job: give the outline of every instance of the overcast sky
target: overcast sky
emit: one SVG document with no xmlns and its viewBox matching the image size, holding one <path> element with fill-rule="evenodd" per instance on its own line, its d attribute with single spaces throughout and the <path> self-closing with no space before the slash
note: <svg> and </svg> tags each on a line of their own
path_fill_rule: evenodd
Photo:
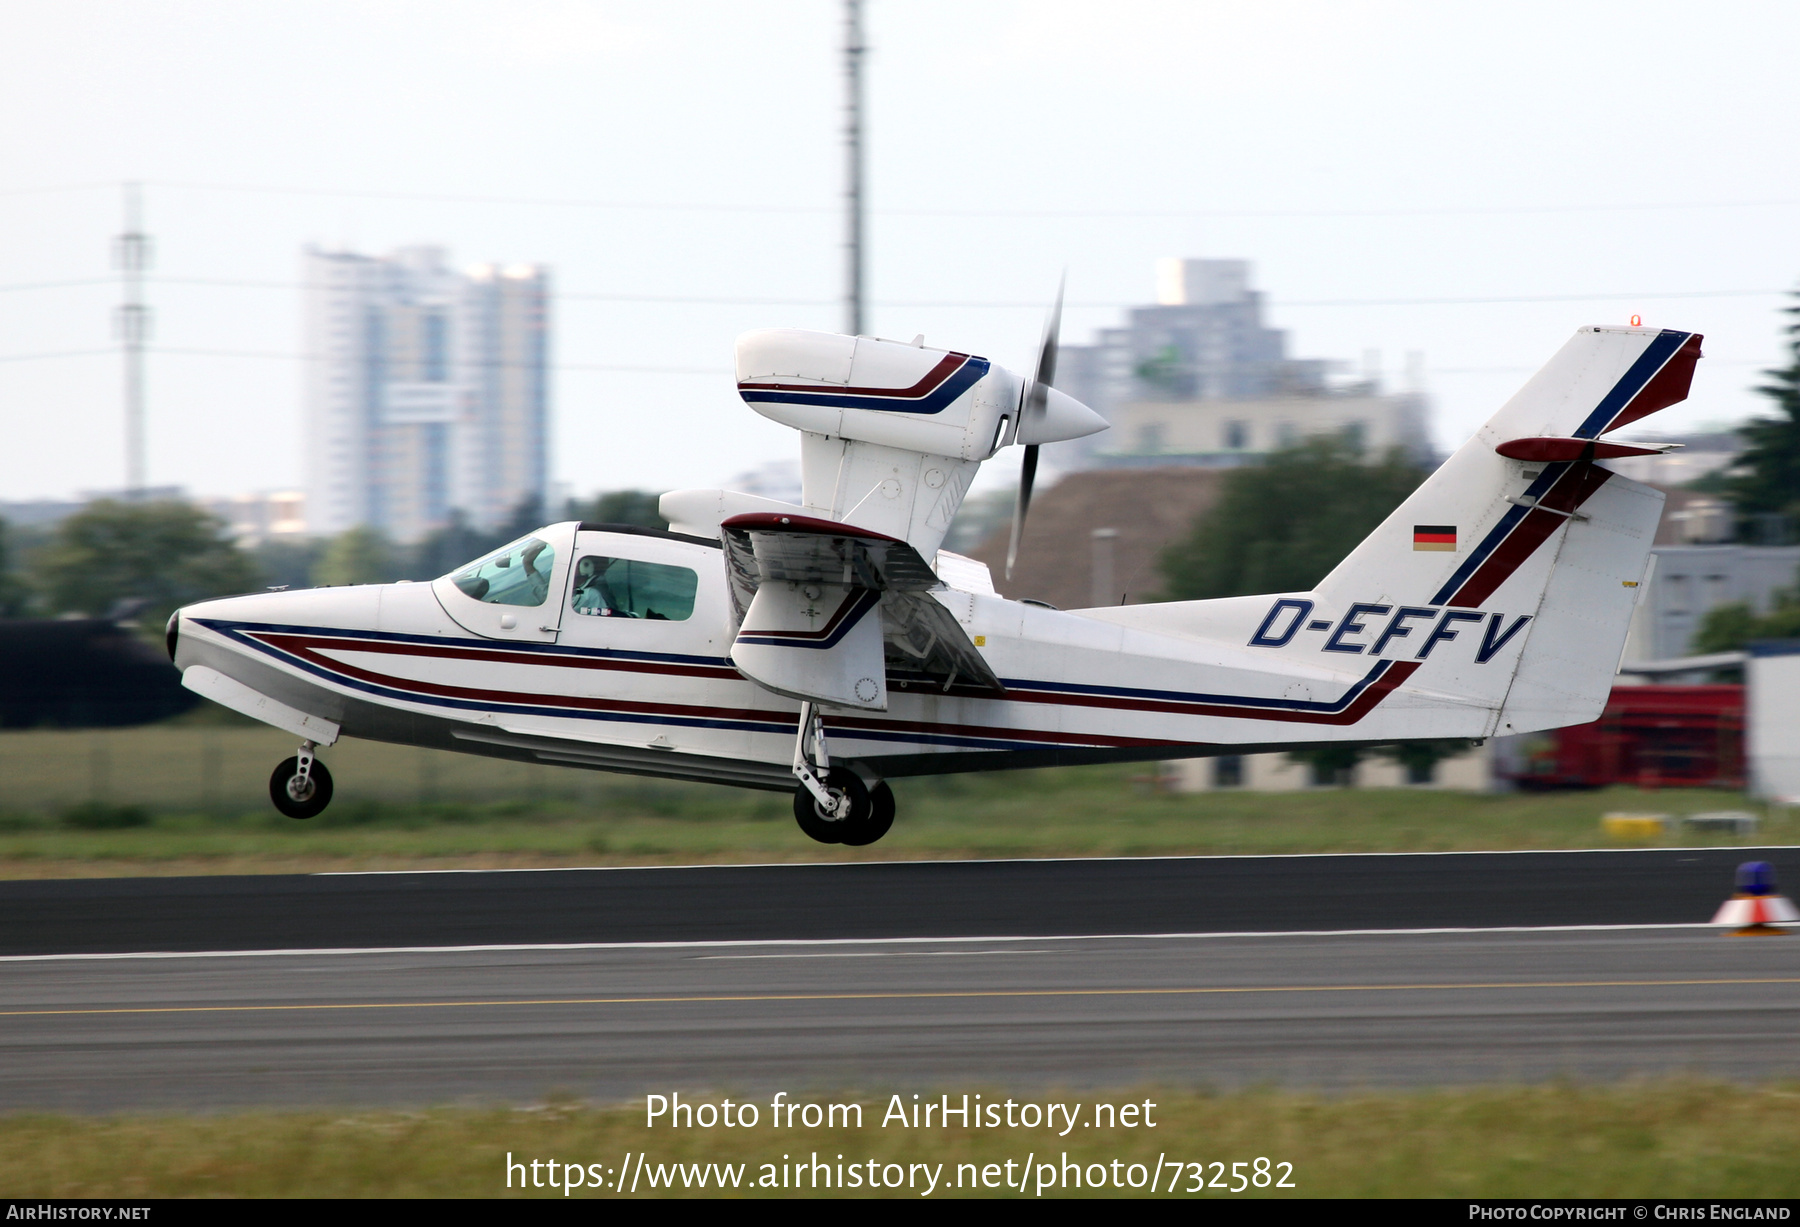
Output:
<svg viewBox="0 0 1800 1227">
<path fill-rule="evenodd" d="M 417 243 L 445 245 L 457 263 L 539 261 L 554 270 L 554 475 L 574 490 L 708 485 L 797 450 L 793 436 L 738 403 L 729 376 L 732 338 L 751 327 L 840 325 L 840 7 L 836 0 L 659 3 L 0 0 L 0 422 L 0 500 L 61 496 L 122 482 L 121 369 L 111 335 L 110 239 L 119 226 L 121 180 L 141 178 L 156 251 L 150 390 L 150 481 L 213 494 L 300 482 L 300 249 L 308 242 L 378 253 Z M 1247 257 L 1295 356 L 1360 361 L 1373 348 L 1396 376 L 1408 350 L 1424 352 L 1439 446 L 1455 446 L 1580 324 L 1643 319 L 1708 334 L 1692 400 L 1650 424 L 1665 430 L 1743 419 L 1764 404 L 1750 388 L 1783 351 L 1779 310 L 1800 274 L 1798 6 L 1788 3 L 1214 3 L 868 0 L 872 331 L 970 350 L 1017 367 L 1028 361 L 1060 269 L 1069 269 L 1068 343 L 1152 297 L 1158 256 Z"/>
</svg>

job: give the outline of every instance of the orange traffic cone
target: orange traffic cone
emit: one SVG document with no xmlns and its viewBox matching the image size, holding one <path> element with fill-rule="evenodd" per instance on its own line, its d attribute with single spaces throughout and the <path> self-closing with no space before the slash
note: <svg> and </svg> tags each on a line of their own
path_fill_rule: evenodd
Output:
<svg viewBox="0 0 1800 1227">
<path fill-rule="evenodd" d="M 1778 926 L 1800 922 L 1800 912 L 1790 900 L 1777 893 L 1773 868 L 1768 862 L 1753 861 L 1740 864 L 1736 874 L 1737 891 L 1718 911 L 1712 921 L 1714 925 L 1733 926 L 1732 935 L 1752 936 L 1763 935 L 1783 935 L 1788 931 Z"/>
</svg>

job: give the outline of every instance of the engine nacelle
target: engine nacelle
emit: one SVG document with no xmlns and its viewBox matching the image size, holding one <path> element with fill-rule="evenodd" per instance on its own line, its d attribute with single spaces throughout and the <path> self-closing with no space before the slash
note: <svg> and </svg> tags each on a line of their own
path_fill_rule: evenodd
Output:
<svg viewBox="0 0 1800 1227">
<path fill-rule="evenodd" d="M 1104 420 L 1073 399 L 1051 390 L 1044 412 L 1035 413 L 1023 432 L 1018 428 L 1024 380 L 981 357 L 914 344 L 799 330 L 765 330 L 743 334 L 736 345 L 736 370 L 740 395 L 756 412 L 801 432 L 802 503 L 808 514 L 896 537 L 933 558 L 982 462 L 1010 442 L 1037 443 L 1076 438 L 1106 428 Z M 698 524 L 723 504 L 716 497 L 701 507 L 681 497 L 684 522 Z"/>
<path fill-rule="evenodd" d="M 745 333 L 736 344 L 736 373 L 741 397 L 758 413 L 801 431 L 964 460 L 984 460 L 1015 438 L 1022 385 L 1022 378 L 978 356 L 899 342 L 789 329 Z M 1082 437 L 1106 428 L 1105 421 L 1078 401 L 1059 393 L 1052 396 L 1046 412 L 1029 426 L 1027 442 L 1042 443 Z"/>
</svg>

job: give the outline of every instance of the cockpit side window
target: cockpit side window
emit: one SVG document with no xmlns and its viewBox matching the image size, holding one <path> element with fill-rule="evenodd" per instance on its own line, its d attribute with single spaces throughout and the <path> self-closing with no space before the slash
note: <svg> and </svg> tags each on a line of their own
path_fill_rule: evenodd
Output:
<svg viewBox="0 0 1800 1227">
<path fill-rule="evenodd" d="M 579 615 L 675 621 L 687 620 L 692 614 L 698 582 L 697 572 L 688 568 L 599 555 L 588 555 L 577 559 L 571 598 L 571 610 Z"/>
<path fill-rule="evenodd" d="M 529 607 L 542 605 L 547 598 L 555 557 L 554 548 L 540 538 L 530 537 L 514 543 L 464 568 L 452 577 L 453 584 L 468 596 L 486 603 Z"/>
</svg>

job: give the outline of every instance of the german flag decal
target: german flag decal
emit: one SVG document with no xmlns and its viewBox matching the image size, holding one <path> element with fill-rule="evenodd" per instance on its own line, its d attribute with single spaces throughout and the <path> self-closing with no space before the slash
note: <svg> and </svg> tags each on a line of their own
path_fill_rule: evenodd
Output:
<svg viewBox="0 0 1800 1227">
<path fill-rule="evenodd" d="M 1433 551 L 1456 552 L 1456 527 L 1452 525 L 1417 525 L 1413 531 L 1413 547 L 1415 551 Z"/>
</svg>

